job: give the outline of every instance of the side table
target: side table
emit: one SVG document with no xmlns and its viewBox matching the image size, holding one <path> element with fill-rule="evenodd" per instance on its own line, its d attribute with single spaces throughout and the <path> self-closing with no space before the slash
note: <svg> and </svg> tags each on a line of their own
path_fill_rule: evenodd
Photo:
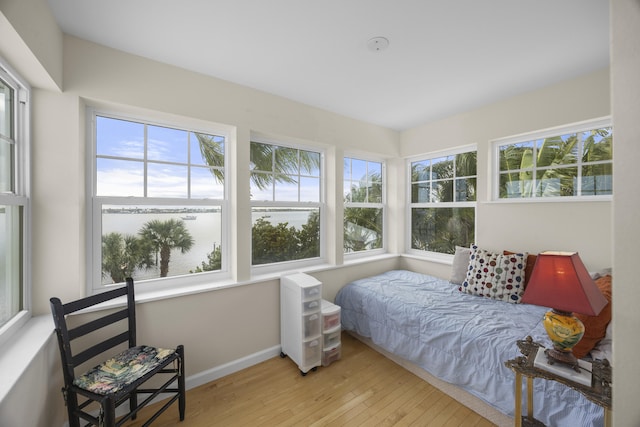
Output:
<svg viewBox="0 0 640 427">
<path fill-rule="evenodd" d="M 507 361 L 505 365 L 515 373 L 515 427 L 530 427 L 545 426 L 533 417 L 533 378 L 540 378 L 559 382 L 579 392 L 592 402 L 604 408 L 605 427 L 611 426 L 612 393 L 611 395 L 612 369 L 608 361 L 594 360 L 591 367 L 592 376 L 591 387 L 576 382 L 552 372 L 534 366 L 534 361 L 539 349 L 544 348 L 541 344 L 537 343 L 530 336 L 523 340 L 518 340 L 517 345 L 523 355 Z M 523 374 L 527 379 L 527 416 L 522 415 L 522 378 Z"/>
</svg>

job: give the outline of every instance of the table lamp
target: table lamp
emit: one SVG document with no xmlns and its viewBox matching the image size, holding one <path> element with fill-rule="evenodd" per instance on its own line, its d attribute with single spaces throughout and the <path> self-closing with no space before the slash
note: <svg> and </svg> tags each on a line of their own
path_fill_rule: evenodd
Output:
<svg viewBox="0 0 640 427">
<path fill-rule="evenodd" d="M 538 254 L 534 268 L 528 283 L 521 302 L 553 308 L 543 316 L 543 324 L 548 335 L 553 344 L 553 348 L 546 350 L 549 365 L 557 362 L 567 364 L 579 372 L 577 358 L 572 354 L 572 349 L 581 339 L 585 330 L 583 323 L 571 313 L 573 312 L 593 316 L 598 315 L 608 302 L 599 290 L 583 264 L 577 252 L 565 252 L 548 251 Z"/>
</svg>

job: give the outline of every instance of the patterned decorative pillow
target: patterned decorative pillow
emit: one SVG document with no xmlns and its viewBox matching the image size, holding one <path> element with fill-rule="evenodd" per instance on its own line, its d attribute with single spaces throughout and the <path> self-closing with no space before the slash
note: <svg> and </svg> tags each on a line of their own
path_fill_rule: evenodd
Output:
<svg viewBox="0 0 640 427">
<path fill-rule="evenodd" d="M 529 254 L 526 259 L 525 280 L 524 284 L 525 289 L 529 279 L 531 276 L 537 259 L 537 255 L 535 254 Z M 515 254 L 518 252 L 509 251 L 505 250 L 502 254 L 507 255 Z"/>
<path fill-rule="evenodd" d="M 528 253 L 504 255 L 500 253 L 494 253 L 480 249 L 476 246 L 472 246 L 469 267 L 466 278 L 459 289 L 461 292 L 486 297 L 511 303 L 520 303 L 524 292 L 524 283 L 527 258 Z"/>
</svg>

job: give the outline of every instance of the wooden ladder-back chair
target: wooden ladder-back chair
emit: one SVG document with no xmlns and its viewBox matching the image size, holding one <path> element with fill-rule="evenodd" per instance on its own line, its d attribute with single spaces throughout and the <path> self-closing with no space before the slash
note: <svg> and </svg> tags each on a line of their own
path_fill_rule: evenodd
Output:
<svg viewBox="0 0 640 427">
<path fill-rule="evenodd" d="M 147 426 L 178 399 L 180 421 L 184 420 L 185 402 L 184 350 L 181 344 L 175 349 L 164 349 L 136 344 L 136 327 L 134 285 L 132 278 L 127 278 L 126 286 L 63 304 L 57 297 L 50 300 L 61 357 L 64 381 L 63 393 L 68 412 L 70 427 L 79 427 L 82 419 L 90 425 L 110 427 L 120 426 L 127 421 L 135 419 L 138 411 L 160 394 L 169 393 L 171 397 L 143 426 Z M 125 295 L 127 299 L 127 307 L 70 329 L 67 326 L 67 315 Z M 77 377 L 75 370 L 84 363 L 123 343 L 129 344 L 127 349 Z M 162 379 L 163 384 L 157 388 L 138 388 L 157 374 L 165 374 Z M 129 412 L 117 419 L 116 407 L 129 400 Z M 142 403 L 138 403 L 138 394 L 149 394 Z M 94 332 L 99 338 L 84 338 L 71 344 L 78 338 L 89 336 Z M 119 329 L 106 340 L 105 335 L 114 329 Z M 92 402 L 99 403 L 99 409 Z M 82 342 L 87 343 L 80 349 Z"/>
</svg>

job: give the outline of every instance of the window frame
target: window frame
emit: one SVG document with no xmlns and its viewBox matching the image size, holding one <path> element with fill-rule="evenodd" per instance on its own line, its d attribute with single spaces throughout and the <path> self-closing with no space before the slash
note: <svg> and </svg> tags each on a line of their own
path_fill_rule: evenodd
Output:
<svg viewBox="0 0 640 427">
<path fill-rule="evenodd" d="M 189 273 L 161 278 L 143 279 L 136 282 L 136 286 L 140 291 L 149 290 L 159 291 L 182 288 L 227 279 L 231 276 L 229 266 L 231 253 L 229 227 L 229 196 L 231 191 L 230 166 L 229 156 L 232 131 L 230 127 L 187 118 L 167 118 L 152 112 L 132 112 L 127 109 L 118 110 L 97 105 L 86 106 L 87 139 L 90 143 L 87 152 L 87 265 L 87 291 L 89 295 L 106 291 L 120 284 L 101 284 L 102 266 L 102 206 L 109 205 L 153 206 L 183 206 L 206 207 L 215 206 L 221 210 L 221 246 L 222 264 L 220 270 L 193 274 Z M 224 189 L 222 198 L 216 199 L 181 197 L 115 196 L 97 196 L 97 135 L 96 122 L 97 116 L 195 133 L 200 133 L 224 137 Z M 145 158 L 140 161 L 146 164 L 150 160 Z"/>
<path fill-rule="evenodd" d="M 498 203 L 526 203 L 603 201 L 611 201 L 614 194 L 604 195 L 592 195 L 556 196 L 542 197 L 538 196 L 526 197 L 500 198 L 500 147 L 506 145 L 529 142 L 541 139 L 560 136 L 565 134 L 581 132 L 606 127 L 613 127 L 611 115 L 598 118 L 577 122 L 536 131 L 519 134 L 503 138 L 494 139 L 490 142 L 491 150 L 491 201 Z M 579 170 L 579 178 L 583 166 L 582 157 L 578 156 L 575 165 Z M 549 169 L 549 167 L 539 168 L 534 166 L 531 172 L 535 179 L 538 171 Z M 611 160 L 602 163 L 607 163 L 613 165 L 613 154 Z M 582 185 L 578 178 L 578 189 Z"/>
<path fill-rule="evenodd" d="M 406 220 L 405 235 L 405 250 L 407 254 L 428 258 L 437 262 L 449 263 L 453 258 L 453 254 L 448 254 L 440 252 L 420 250 L 412 247 L 412 213 L 414 208 L 461 208 L 472 207 L 474 210 L 474 236 L 477 230 L 477 215 L 478 193 L 477 183 L 478 181 L 477 158 L 478 152 L 477 144 L 470 144 L 451 149 L 436 151 L 409 157 L 405 159 L 406 175 L 406 189 L 407 193 L 406 198 L 405 216 Z M 430 202 L 412 202 L 412 163 L 420 161 L 431 160 L 448 156 L 453 156 L 469 152 L 476 152 L 476 201 Z M 452 177 L 454 188 L 453 193 L 455 197 L 455 182 L 457 177 L 454 169 L 454 173 Z"/>
<path fill-rule="evenodd" d="M 12 119 L 14 134 L 13 142 L 15 147 L 13 159 L 12 158 L 14 168 L 13 175 L 14 184 L 13 191 L 9 193 L 0 192 L 0 205 L 17 206 L 22 209 L 21 223 L 20 256 L 22 257 L 17 275 L 21 280 L 19 287 L 21 308 L 7 322 L 0 326 L 0 346 L 9 340 L 32 316 L 31 297 L 31 254 L 32 250 L 31 237 L 31 152 L 31 134 L 30 130 L 31 116 L 31 86 L 0 56 L 0 78 L 13 89 L 15 95 L 13 101 L 14 115 Z"/>
<path fill-rule="evenodd" d="M 347 259 L 354 259 L 361 258 L 383 254 L 387 252 L 387 228 L 386 224 L 387 212 L 387 184 L 386 175 L 387 167 L 386 160 L 370 156 L 346 152 L 343 156 L 342 164 L 344 169 L 344 163 L 345 159 L 349 159 L 363 161 L 370 163 L 379 163 L 381 166 L 381 202 L 345 202 L 345 191 L 344 184 L 346 180 L 343 175 L 342 180 L 343 219 L 344 219 L 344 211 L 348 208 L 373 208 L 382 209 L 382 246 L 378 248 L 359 251 L 348 252 L 344 251 L 344 241 L 343 244 L 343 256 Z M 344 235 L 344 220 L 341 228 Z"/>
<path fill-rule="evenodd" d="M 251 276 L 269 274 L 314 266 L 324 263 L 326 259 L 326 205 L 326 149 L 304 142 L 300 142 L 285 138 L 275 138 L 252 132 L 249 144 L 256 143 L 267 144 L 273 146 L 313 152 L 319 154 L 320 158 L 319 175 L 319 202 L 297 201 L 275 201 L 253 200 L 249 193 L 249 205 L 252 216 L 254 208 L 317 208 L 319 212 L 319 257 L 291 260 L 254 265 L 251 254 L 250 266 Z M 250 253 L 253 254 L 253 221 L 251 218 L 250 247 Z M 251 167 L 249 163 L 248 168 L 251 175 Z"/>
</svg>

